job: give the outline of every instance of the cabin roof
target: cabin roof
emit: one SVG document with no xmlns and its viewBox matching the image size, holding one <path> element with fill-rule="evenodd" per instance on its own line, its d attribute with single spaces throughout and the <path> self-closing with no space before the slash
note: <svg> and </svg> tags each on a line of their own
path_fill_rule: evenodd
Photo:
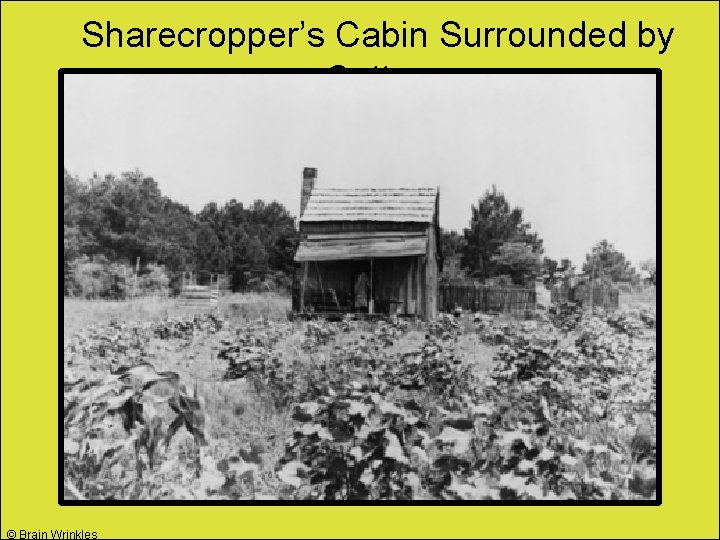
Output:
<svg viewBox="0 0 720 540">
<path fill-rule="evenodd" d="M 372 221 L 433 223 L 434 218 L 438 188 L 315 188 L 312 192 L 300 222 Z"/>
</svg>

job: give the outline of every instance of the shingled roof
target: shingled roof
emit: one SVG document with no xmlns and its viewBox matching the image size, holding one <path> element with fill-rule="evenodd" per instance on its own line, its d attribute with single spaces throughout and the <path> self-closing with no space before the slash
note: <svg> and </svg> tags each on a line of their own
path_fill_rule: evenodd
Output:
<svg viewBox="0 0 720 540">
<path fill-rule="evenodd" d="M 381 188 L 377 189 L 365 188 L 350 189 L 338 188 L 314 188 L 312 192 L 300 222 L 364 221 L 403 222 L 433 223 L 437 193 L 437 188 Z"/>
</svg>

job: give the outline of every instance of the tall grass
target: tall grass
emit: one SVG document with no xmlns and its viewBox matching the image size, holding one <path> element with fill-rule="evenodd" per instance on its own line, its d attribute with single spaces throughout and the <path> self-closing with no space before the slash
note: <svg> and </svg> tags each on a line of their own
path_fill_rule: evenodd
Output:
<svg viewBox="0 0 720 540">
<path fill-rule="evenodd" d="M 231 320 L 240 320 L 244 319 L 251 320 L 263 317 L 272 320 L 287 320 L 288 313 L 291 309 L 291 299 L 289 295 L 283 295 L 269 292 L 267 293 L 249 293 L 228 295 L 220 298 L 219 307 L 220 313 Z"/>
<path fill-rule="evenodd" d="M 290 297 L 272 293 L 249 293 L 245 294 L 231 294 L 220 297 L 217 307 L 182 306 L 179 299 L 163 297 L 145 297 L 122 300 L 94 300 L 71 298 L 65 298 L 63 304 L 64 326 L 64 340 L 76 332 L 95 323 L 104 323 L 114 320 L 138 322 L 156 320 L 170 317 L 191 316 L 195 314 L 214 311 L 225 317 L 235 320 L 265 318 L 277 320 L 285 319 L 291 307 Z"/>
</svg>

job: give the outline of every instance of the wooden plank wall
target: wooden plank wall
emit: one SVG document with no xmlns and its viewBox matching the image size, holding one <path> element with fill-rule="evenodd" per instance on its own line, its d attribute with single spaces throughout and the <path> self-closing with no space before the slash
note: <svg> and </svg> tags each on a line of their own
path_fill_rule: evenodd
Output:
<svg viewBox="0 0 720 540">
<path fill-rule="evenodd" d="M 607 285 L 596 285 L 591 288 L 589 284 L 579 284 L 573 291 L 574 301 L 582 302 L 583 308 L 596 307 L 601 307 L 605 309 L 617 309 L 619 305 L 619 291 Z M 589 300 L 592 293 L 592 302 Z"/>
<path fill-rule="evenodd" d="M 590 298 L 591 287 L 587 284 L 580 284 L 573 288 L 563 282 L 554 286 L 551 290 L 551 303 L 556 304 L 570 302 L 581 302 L 584 307 L 588 308 L 592 305 L 595 307 L 601 307 L 605 309 L 617 309 L 619 305 L 619 291 L 612 287 L 605 285 L 595 285 L 592 289 L 593 300 L 591 305 Z"/>
<path fill-rule="evenodd" d="M 218 303 L 218 299 L 220 295 L 220 274 L 210 274 L 210 285 L 197 285 L 197 275 L 192 272 L 184 272 L 179 300 L 180 305 L 184 306 L 203 307 L 216 307 Z"/>
<path fill-rule="evenodd" d="M 209 307 L 218 306 L 219 289 L 217 287 L 211 286 L 186 285 L 182 290 L 179 297 L 179 304 L 185 306 Z"/>
<path fill-rule="evenodd" d="M 413 277 L 412 272 L 417 263 L 417 257 L 397 257 L 399 258 L 378 259 L 374 260 L 374 271 L 375 295 L 378 311 L 390 313 L 391 302 L 396 302 L 392 306 L 400 309 L 402 314 L 417 314 L 417 290 L 413 291 L 412 285 Z"/>
<path fill-rule="evenodd" d="M 385 231 L 413 231 L 422 232 L 426 231 L 427 225 L 423 223 L 405 222 L 386 222 L 364 221 L 340 221 L 336 222 L 300 222 L 300 232 L 301 236 L 315 234 L 330 234 L 344 232 L 362 232 Z"/>
</svg>

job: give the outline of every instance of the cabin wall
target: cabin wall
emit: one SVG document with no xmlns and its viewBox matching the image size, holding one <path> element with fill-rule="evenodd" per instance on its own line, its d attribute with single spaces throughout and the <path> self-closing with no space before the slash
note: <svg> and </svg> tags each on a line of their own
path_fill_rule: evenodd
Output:
<svg viewBox="0 0 720 540">
<path fill-rule="evenodd" d="M 300 235 L 315 234 L 329 234 L 341 232 L 368 232 L 391 231 L 416 231 L 421 232 L 426 230 L 427 225 L 423 223 L 407 222 L 379 222 L 357 221 L 339 221 L 335 222 L 300 222 Z"/>
<path fill-rule="evenodd" d="M 418 300 L 417 270 L 420 266 L 418 257 L 400 257 L 392 258 L 374 259 L 373 272 L 374 295 L 376 302 L 376 311 L 380 313 L 396 313 L 412 315 L 423 315 L 422 300 Z"/>
</svg>

